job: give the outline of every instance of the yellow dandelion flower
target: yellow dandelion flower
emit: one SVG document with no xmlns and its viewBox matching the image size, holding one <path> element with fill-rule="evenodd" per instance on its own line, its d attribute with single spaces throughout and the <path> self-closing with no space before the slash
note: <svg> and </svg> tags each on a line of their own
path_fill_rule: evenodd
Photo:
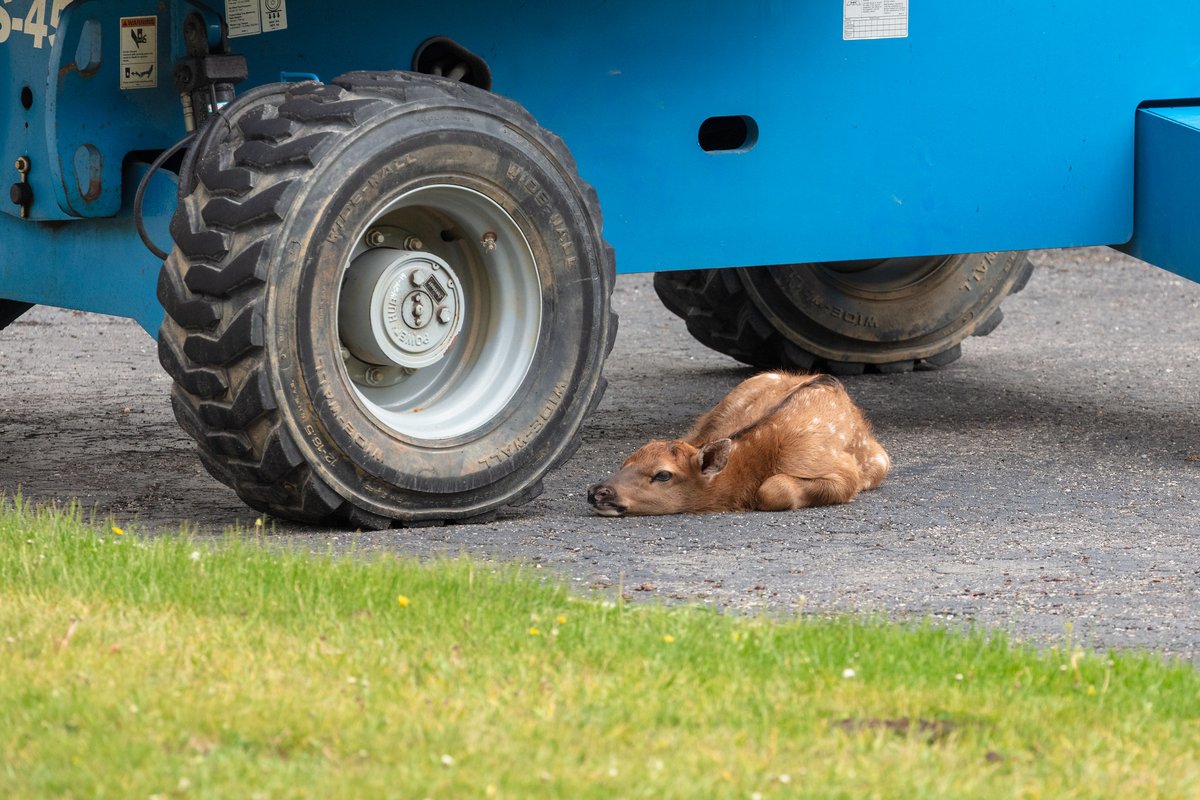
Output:
<svg viewBox="0 0 1200 800">
<path fill-rule="evenodd" d="M 662 638 L 662 642 L 669 644 L 675 642 L 675 637 L 670 634 L 665 634 Z"/>
<path fill-rule="evenodd" d="M 405 608 L 409 606 L 411 601 L 406 595 L 400 594 L 397 598 L 397 603 L 400 607 Z"/>
<path fill-rule="evenodd" d="M 114 534 L 119 536 L 124 535 L 125 531 L 121 528 L 114 525 L 110 528 Z"/>
<path fill-rule="evenodd" d="M 567 623 L 567 616 L 559 614 L 556 618 L 556 622 L 561 625 Z"/>
<path fill-rule="evenodd" d="M 1086 694 L 1089 696 L 1097 696 L 1097 690 L 1094 685 L 1090 685 L 1087 687 Z"/>
<path fill-rule="evenodd" d="M 538 628 L 534 627 L 530 627 L 528 630 L 529 635 L 533 636 L 537 636 L 541 634 L 541 632 Z"/>
</svg>

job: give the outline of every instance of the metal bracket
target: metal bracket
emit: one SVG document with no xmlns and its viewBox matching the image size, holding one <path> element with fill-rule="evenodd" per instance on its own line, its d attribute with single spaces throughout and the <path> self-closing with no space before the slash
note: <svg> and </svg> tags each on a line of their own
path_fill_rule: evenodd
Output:
<svg viewBox="0 0 1200 800">
<path fill-rule="evenodd" d="M 207 25 L 200 13 L 192 13 L 184 21 L 184 36 L 189 56 L 177 60 L 173 73 L 175 87 L 180 93 L 186 131 L 190 132 L 220 110 L 222 106 L 234 99 L 234 85 L 245 80 L 249 73 L 244 55 L 228 52 L 227 40 L 222 36 L 215 51 L 211 50 Z"/>
<path fill-rule="evenodd" d="M 1200 107 L 1141 108 L 1136 115 L 1135 157 L 1134 222 L 1133 235 L 1129 242 L 1117 248 L 1135 257 L 1192 280 L 1200 281 L 1200 230 L 1195 222 L 1200 218 L 1200 124 Z"/>
</svg>

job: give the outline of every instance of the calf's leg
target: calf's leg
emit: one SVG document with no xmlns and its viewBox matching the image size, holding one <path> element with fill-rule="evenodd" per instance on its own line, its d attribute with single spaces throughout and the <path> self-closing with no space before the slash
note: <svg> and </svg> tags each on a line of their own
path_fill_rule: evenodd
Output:
<svg viewBox="0 0 1200 800">
<path fill-rule="evenodd" d="M 780 474 L 773 475 L 762 484 L 757 492 L 756 505 L 759 510 L 770 511 L 791 510 L 804 507 L 838 504 L 849 502 L 857 493 L 859 480 L 857 474 L 837 472 L 830 475 L 818 478 L 806 478 Z"/>
<path fill-rule="evenodd" d="M 861 465 L 861 476 L 860 490 L 868 490 L 876 488 L 882 481 L 890 469 L 891 463 L 890 457 L 882 447 L 876 444 L 873 448 L 869 449 Z"/>
</svg>

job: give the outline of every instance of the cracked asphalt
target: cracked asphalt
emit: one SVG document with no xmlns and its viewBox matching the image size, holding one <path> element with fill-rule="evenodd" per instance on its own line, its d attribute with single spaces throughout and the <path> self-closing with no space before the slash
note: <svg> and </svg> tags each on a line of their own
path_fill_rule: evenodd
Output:
<svg viewBox="0 0 1200 800">
<path fill-rule="evenodd" d="M 1037 271 L 1025 291 L 1005 301 L 1005 322 L 990 336 L 965 342 L 963 359 L 942 370 L 844 379 L 894 460 L 894 471 L 880 488 L 845 506 L 784 513 L 618 519 L 595 517 L 585 503 L 586 485 L 603 477 L 648 437 L 676 435 L 751 371 L 695 342 L 657 300 L 647 275 L 620 276 L 614 298 L 622 326 L 607 370 L 610 386 L 574 459 L 546 479 L 544 495 L 490 523 L 357 534 L 274 523 L 271 541 L 322 550 L 347 546 L 426 557 L 463 552 L 542 568 L 576 585 L 653 601 L 710 603 L 735 610 L 865 611 L 1003 628 L 1024 639 L 1052 643 L 1067 634 L 1096 648 L 1142 646 L 1196 660 L 1200 648 L 1200 286 L 1103 248 L 1034 252 Z M 0 491 L 40 502 L 79 502 L 87 512 L 145 531 L 168 536 L 186 522 L 206 535 L 253 524 L 254 514 L 204 472 L 169 410 L 169 381 L 158 365 L 153 341 L 129 320 L 38 307 L 0 334 Z"/>
</svg>

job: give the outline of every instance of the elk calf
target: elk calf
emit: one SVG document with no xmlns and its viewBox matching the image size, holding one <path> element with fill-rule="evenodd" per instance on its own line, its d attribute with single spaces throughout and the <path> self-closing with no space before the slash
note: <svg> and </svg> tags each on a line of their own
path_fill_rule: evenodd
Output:
<svg viewBox="0 0 1200 800">
<path fill-rule="evenodd" d="M 890 469 L 890 458 L 873 436 L 868 421 L 836 378 L 826 375 L 802 375 L 774 372 L 754 376 L 735 387 L 716 407 L 700 417 L 683 440 L 649 442 L 632 455 L 615 475 L 589 489 L 588 500 L 599 514 L 609 516 L 757 510 L 774 511 L 850 502 L 859 491 L 876 488 Z"/>
</svg>

